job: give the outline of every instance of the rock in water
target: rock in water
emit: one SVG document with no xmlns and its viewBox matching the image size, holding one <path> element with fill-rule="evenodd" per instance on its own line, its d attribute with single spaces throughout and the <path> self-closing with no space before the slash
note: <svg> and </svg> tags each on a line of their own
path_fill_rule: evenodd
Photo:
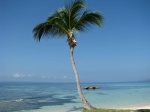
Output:
<svg viewBox="0 0 150 112">
<path fill-rule="evenodd" d="M 101 87 L 95 86 L 86 86 L 88 87 L 83 88 L 87 90 L 92 89 L 99 89 Z"/>
</svg>

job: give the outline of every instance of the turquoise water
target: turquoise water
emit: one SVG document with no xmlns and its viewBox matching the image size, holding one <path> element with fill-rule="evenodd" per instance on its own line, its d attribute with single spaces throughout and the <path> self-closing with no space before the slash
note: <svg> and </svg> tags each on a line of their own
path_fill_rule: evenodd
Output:
<svg viewBox="0 0 150 112">
<path fill-rule="evenodd" d="M 58 112 L 79 112 L 83 109 L 82 104 L 79 98 L 75 83 L 0 83 L 0 112 Z M 91 104 L 96 107 L 110 108 L 121 107 L 133 107 L 137 106 L 150 105 L 150 82 L 129 82 L 127 83 L 83 83 L 81 84 L 82 88 L 83 88 L 90 85 L 100 86 L 100 89 L 94 90 L 83 90 L 84 95 Z"/>
</svg>

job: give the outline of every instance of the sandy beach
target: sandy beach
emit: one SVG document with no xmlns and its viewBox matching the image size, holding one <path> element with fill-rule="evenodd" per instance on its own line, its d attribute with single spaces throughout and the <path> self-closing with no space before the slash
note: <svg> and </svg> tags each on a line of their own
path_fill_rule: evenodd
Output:
<svg viewBox="0 0 150 112">
<path fill-rule="evenodd" d="M 143 106 L 134 107 L 126 108 L 119 108 L 122 109 L 128 109 L 133 110 L 146 109 L 150 109 L 150 105 L 147 105 Z"/>
</svg>

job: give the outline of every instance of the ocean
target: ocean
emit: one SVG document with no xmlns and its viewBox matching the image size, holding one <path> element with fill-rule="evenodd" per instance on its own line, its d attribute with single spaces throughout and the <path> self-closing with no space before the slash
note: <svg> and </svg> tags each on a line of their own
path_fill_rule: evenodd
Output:
<svg viewBox="0 0 150 112">
<path fill-rule="evenodd" d="M 18 83 L 10 82 L 0 82 L 0 112 L 81 112 L 83 108 L 82 104 L 77 91 L 76 84 L 76 83 L 27 83 L 20 82 L 22 83 L 16 82 Z M 83 88 L 90 85 L 100 86 L 100 89 L 92 90 L 85 90 L 83 89 L 83 93 L 90 104 L 95 107 L 100 108 L 119 108 L 117 107 L 126 108 L 139 106 L 150 105 L 150 82 L 125 82 L 121 83 L 81 83 L 81 87 Z"/>
</svg>

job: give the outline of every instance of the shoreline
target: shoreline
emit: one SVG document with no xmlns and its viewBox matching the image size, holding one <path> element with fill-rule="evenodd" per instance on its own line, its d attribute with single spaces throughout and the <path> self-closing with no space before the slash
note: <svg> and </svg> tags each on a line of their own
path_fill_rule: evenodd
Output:
<svg viewBox="0 0 150 112">
<path fill-rule="evenodd" d="M 150 105 L 146 105 L 145 106 L 141 106 L 135 107 L 137 106 L 134 107 L 124 108 L 120 108 L 118 109 L 123 109 L 127 110 L 125 109 L 134 110 L 146 109 L 150 109 Z"/>
<path fill-rule="evenodd" d="M 103 109 L 111 109 L 124 110 L 137 110 L 146 109 L 150 109 L 150 105 L 139 105 L 141 106 L 137 106 L 125 107 L 118 107 L 106 108 Z"/>
<path fill-rule="evenodd" d="M 144 105 L 142 106 L 125 107 L 116 107 L 112 108 L 114 107 L 111 108 L 107 107 L 108 108 L 103 108 L 97 107 L 97 109 L 110 109 L 123 110 L 137 110 L 146 109 L 150 109 L 150 105 Z M 48 112 L 52 109 L 48 106 L 43 106 L 45 107 L 38 109 L 34 110 L 20 111 L 23 112 Z M 62 108 L 57 109 L 59 108 L 57 108 L 56 110 L 55 105 L 52 110 L 56 112 L 70 112 L 68 111 L 73 112 L 83 112 L 83 109 L 79 110 L 81 109 L 74 110 L 70 110 Z M 18 112 L 17 110 L 16 112 Z"/>
<path fill-rule="evenodd" d="M 33 83 L 29 84 L 21 84 L 17 83 L 19 84 L 1 84 L 1 88 L 0 89 L 5 90 L 7 94 L 2 94 L 0 98 L 2 99 L 0 103 L 0 111 L 10 111 L 14 110 L 14 112 L 67 112 L 84 112 L 83 106 L 78 94 L 77 90 L 75 89 L 76 85 L 74 84 L 42 84 L 37 84 Z M 139 110 L 144 109 L 149 111 L 150 109 L 150 95 L 149 97 L 150 89 L 150 83 L 110 83 L 106 83 L 102 84 L 100 83 L 98 84 L 92 84 L 98 86 L 102 87 L 101 88 L 101 89 L 93 91 L 89 91 L 83 90 L 83 93 L 92 106 L 96 107 L 99 110 L 112 110 L 110 109 L 117 110 L 130 110 L 134 112 L 137 112 L 133 110 Z M 93 85 L 87 83 L 88 84 L 83 84 L 82 87 L 86 87 L 87 85 Z M 7 108 L 7 105 L 10 105 L 10 108 Z M 14 97 L 15 93 L 16 94 L 18 95 Z M 21 89 L 23 87 L 26 89 Z M 24 94 L 26 92 L 29 94 Z M 33 94 L 35 92 L 38 94 Z"/>
</svg>

